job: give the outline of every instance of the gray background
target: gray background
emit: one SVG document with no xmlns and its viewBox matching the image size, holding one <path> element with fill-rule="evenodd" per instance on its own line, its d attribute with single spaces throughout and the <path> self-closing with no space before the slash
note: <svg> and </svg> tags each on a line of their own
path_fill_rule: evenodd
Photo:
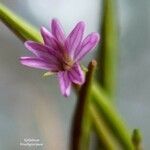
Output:
<svg viewBox="0 0 150 150">
<path fill-rule="evenodd" d="M 20 141 L 23 141 L 24 138 L 39 138 L 44 145 L 42 148 L 38 147 L 38 149 L 63 150 L 67 150 L 69 135 L 69 129 L 75 102 L 75 97 L 73 91 L 68 100 L 62 97 L 59 91 L 56 77 L 42 78 L 42 71 L 21 66 L 18 59 L 21 55 L 29 54 L 25 49 L 22 43 L 0 22 L 0 149 L 6 150 L 13 149 L 19 150 L 25 148 L 19 146 Z M 141 129 L 143 136 L 144 147 L 148 150 L 150 146 L 149 139 L 150 134 L 149 130 L 150 122 L 150 66 L 150 49 L 149 51 L 150 41 L 150 0 L 120 0 L 118 4 L 119 27 L 120 33 L 120 43 L 118 75 L 117 103 L 118 109 L 122 116 L 126 121 L 130 129 L 137 128 Z M 49 22 L 53 17 L 60 19 L 65 28 L 65 31 L 68 33 L 76 22 L 83 19 L 87 24 L 87 33 L 94 31 L 98 31 L 98 19 L 101 9 L 100 0 L 23 0 L 1 0 L 3 4 L 5 4 L 19 15 L 23 17 L 38 28 L 42 25 L 49 26 Z M 82 63 L 87 64 L 90 59 L 94 57 L 94 52 Z"/>
</svg>

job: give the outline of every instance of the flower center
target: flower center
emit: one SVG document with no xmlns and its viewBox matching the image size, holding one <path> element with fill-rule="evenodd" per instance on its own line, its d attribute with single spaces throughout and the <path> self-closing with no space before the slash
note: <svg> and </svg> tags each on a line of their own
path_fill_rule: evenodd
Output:
<svg viewBox="0 0 150 150">
<path fill-rule="evenodd" d="M 73 61 L 70 57 L 66 55 L 65 57 L 64 55 L 64 58 L 62 66 L 63 70 L 70 70 L 72 67 L 74 62 Z"/>
</svg>

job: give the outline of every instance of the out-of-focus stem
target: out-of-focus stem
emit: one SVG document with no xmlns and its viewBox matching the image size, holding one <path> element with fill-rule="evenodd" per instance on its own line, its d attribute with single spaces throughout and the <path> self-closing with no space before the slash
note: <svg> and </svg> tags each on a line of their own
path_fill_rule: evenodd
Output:
<svg viewBox="0 0 150 150">
<path fill-rule="evenodd" d="M 101 147 L 102 148 L 106 150 L 117 150 L 119 148 L 119 144 L 118 144 L 116 139 L 113 136 L 110 130 L 107 126 L 106 122 L 104 121 L 102 116 L 101 115 L 97 110 L 97 108 L 93 105 L 89 105 L 90 109 L 91 116 L 91 120 L 93 123 L 93 125 L 95 129 L 97 135 L 98 135 Z"/>
<path fill-rule="evenodd" d="M 131 141 L 130 134 L 119 114 L 116 110 L 112 103 L 109 100 L 109 98 L 105 93 L 101 87 L 100 87 L 95 83 L 93 83 L 92 90 L 92 99 L 91 101 L 92 105 L 96 106 L 99 111 L 100 111 L 104 118 L 107 124 L 113 133 L 114 135 L 118 140 L 124 149 L 131 150 L 133 150 L 133 146 Z"/>
<path fill-rule="evenodd" d="M 4 6 L 5 5 L 0 4 L 0 20 L 15 34 L 20 40 L 24 42 L 25 41 L 28 39 L 29 40 L 31 39 L 36 41 L 40 41 L 42 40 L 40 35 L 39 32 L 26 22 L 22 19 L 14 14 L 14 13 Z"/>
<path fill-rule="evenodd" d="M 100 69 L 97 73 L 98 79 L 103 88 L 105 89 L 107 93 L 111 98 L 110 100 L 112 100 L 114 97 L 116 90 L 116 70 L 118 50 L 118 40 L 117 23 L 116 14 L 117 16 L 115 4 L 116 6 L 116 0 L 103 0 L 103 8 L 102 6 L 103 11 L 102 22 L 100 34 L 101 34 L 101 43 L 98 49 L 98 55 L 97 60 L 99 67 L 100 65 Z"/>
<path fill-rule="evenodd" d="M 88 150 L 89 140 L 90 124 L 89 119 L 90 121 L 88 108 L 89 104 L 89 100 L 91 88 L 92 79 L 96 65 L 96 61 L 94 61 L 94 60 L 90 62 L 88 67 L 88 71 L 86 75 L 86 79 L 84 84 L 82 85 L 80 89 L 77 103 L 74 116 L 73 118 L 73 122 L 71 138 L 71 150 Z M 87 123 L 89 124 L 86 124 Z"/>
<path fill-rule="evenodd" d="M 134 129 L 133 131 L 132 138 L 132 142 L 134 146 L 134 150 L 143 150 L 142 143 L 142 139 L 141 134 L 139 129 Z"/>
</svg>

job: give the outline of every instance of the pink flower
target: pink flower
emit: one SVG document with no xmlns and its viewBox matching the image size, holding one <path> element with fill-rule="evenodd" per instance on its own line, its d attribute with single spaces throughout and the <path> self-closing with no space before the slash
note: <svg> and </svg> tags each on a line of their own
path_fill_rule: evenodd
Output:
<svg viewBox="0 0 150 150">
<path fill-rule="evenodd" d="M 45 27 L 41 27 L 41 34 L 43 38 L 44 43 L 39 43 L 32 41 L 26 41 L 25 43 L 25 47 L 35 55 L 32 57 L 22 57 L 20 58 L 20 62 L 24 65 L 35 68 L 43 69 L 52 72 L 56 73 L 58 77 L 61 93 L 65 96 L 69 96 L 72 82 L 73 83 L 78 84 L 83 84 L 85 79 L 84 74 L 81 68 L 79 63 L 82 58 L 96 46 L 99 40 L 99 34 L 97 33 L 92 33 L 88 35 L 84 40 L 83 37 L 85 26 L 84 22 L 79 22 L 68 36 L 66 37 L 62 28 L 58 20 L 54 19 L 53 19 L 51 23 L 51 32 L 48 31 Z"/>
</svg>

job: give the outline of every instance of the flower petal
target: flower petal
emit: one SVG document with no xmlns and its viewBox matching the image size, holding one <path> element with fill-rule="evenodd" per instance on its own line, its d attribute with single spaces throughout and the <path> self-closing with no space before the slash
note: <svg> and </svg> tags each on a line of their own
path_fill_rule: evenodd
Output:
<svg viewBox="0 0 150 150">
<path fill-rule="evenodd" d="M 51 25 L 51 31 L 53 35 L 60 43 L 60 44 L 64 45 L 65 39 L 65 37 L 63 29 L 61 25 L 58 20 L 54 19 L 53 18 Z"/>
<path fill-rule="evenodd" d="M 62 59 L 62 55 L 61 57 L 60 53 L 53 49 L 42 44 L 32 41 L 26 41 L 24 44 L 27 49 L 37 56 L 41 58 L 46 60 L 51 63 L 51 62 L 57 64 L 58 66 L 59 62 L 59 59 Z"/>
<path fill-rule="evenodd" d="M 21 64 L 22 64 L 29 67 L 35 68 L 42 69 L 50 71 L 54 71 L 54 72 L 58 71 L 58 69 L 56 65 L 50 64 L 39 58 L 33 57 L 21 57 L 20 60 Z"/>
<path fill-rule="evenodd" d="M 48 48 L 42 44 L 32 41 L 28 40 L 30 41 L 26 41 L 24 44 L 27 49 L 36 55 L 38 55 L 38 51 L 44 52 L 48 52 Z"/>
<path fill-rule="evenodd" d="M 58 49 L 58 45 L 56 40 L 55 37 L 51 34 L 52 33 L 48 31 L 45 27 L 41 27 L 41 31 L 40 29 L 41 33 L 42 37 L 43 37 L 44 43 L 45 44 L 57 50 Z"/>
<path fill-rule="evenodd" d="M 83 84 L 85 80 L 85 76 L 79 64 L 75 64 L 73 68 L 69 71 L 69 76 L 72 82 L 76 84 L 81 84 L 79 85 Z"/>
<path fill-rule="evenodd" d="M 70 95 L 71 86 L 71 82 L 68 76 L 68 74 L 65 70 L 64 72 L 60 72 L 58 73 L 59 83 L 60 88 L 62 95 L 64 95 L 66 97 Z"/>
<path fill-rule="evenodd" d="M 80 47 L 79 46 L 75 53 L 75 59 L 74 57 L 75 61 L 79 61 L 90 51 L 96 47 L 97 43 L 98 43 L 100 38 L 98 33 L 92 33 L 88 35 L 83 41 Z"/>
<path fill-rule="evenodd" d="M 76 49 L 79 45 L 82 39 L 85 27 L 85 26 L 84 22 L 79 22 L 72 31 L 67 38 L 65 43 L 68 51 L 71 56 L 75 54 L 74 53 Z"/>
</svg>

